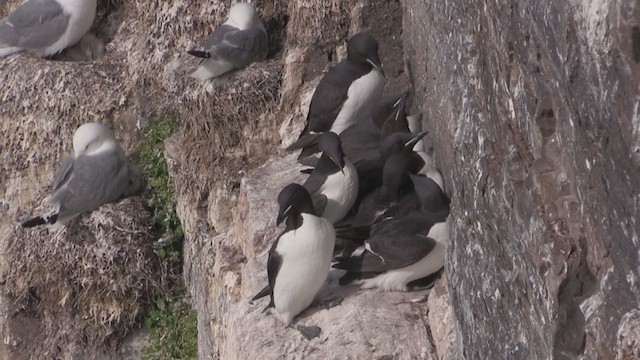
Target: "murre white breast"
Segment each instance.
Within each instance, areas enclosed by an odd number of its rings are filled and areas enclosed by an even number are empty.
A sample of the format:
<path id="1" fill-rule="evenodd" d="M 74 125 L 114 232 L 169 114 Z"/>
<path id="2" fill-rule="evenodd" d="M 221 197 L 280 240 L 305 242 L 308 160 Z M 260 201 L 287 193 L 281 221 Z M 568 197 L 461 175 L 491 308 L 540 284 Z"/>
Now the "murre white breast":
<path id="1" fill-rule="evenodd" d="M 326 219 L 310 214 L 302 213 L 302 225 L 297 229 L 287 232 L 281 237 L 275 250 L 282 256 L 282 264 L 275 282 L 274 295 L 274 303 L 277 316 L 287 325 L 291 323 L 293 318 L 309 306 L 326 280 L 330 268 L 335 240 L 335 233 L 332 226 Z"/>
<path id="2" fill-rule="evenodd" d="M 303 186 L 311 193 L 316 213 L 327 219 L 334 225 L 345 217 L 353 206 L 357 198 L 359 190 L 358 174 L 356 168 L 346 157 L 342 150 L 340 137 L 332 132 L 326 132 L 319 137 L 319 148 L 322 154 L 315 167 Z"/>
<path id="3" fill-rule="evenodd" d="M 347 58 L 333 67 L 323 76 L 314 93 L 311 101 L 306 125 L 298 140 L 287 148 L 289 150 L 304 149 L 299 158 L 301 160 L 307 158 L 318 151 L 316 139 L 319 133 L 330 131 L 339 134 L 352 125 L 359 119 L 369 117 L 375 104 L 381 97 L 384 84 L 384 76 L 378 53 L 378 43 L 372 36 L 366 33 L 359 33 L 350 38 L 347 44 Z"/>
<path id="4" fill-rule="evenodd" d="M 267 266 L 269 285 L 253 297 L 252 301 L 270 294 L 271 300 L 267 308 L 273 307 L 278 318 L 286 325 L 290 325 L 295 317 L 310 305 L 327 278 L 335 244 L 335 232 L 333 227 L 326 219 L 314 215 L 313 203 L 307 190 L 299 184 L 288 184 L 280 193 L 278 197 L 279 209 L 277 220 L 277 225 L 286 219 L 286 229 L 276 240 L 270 250 Z"/>

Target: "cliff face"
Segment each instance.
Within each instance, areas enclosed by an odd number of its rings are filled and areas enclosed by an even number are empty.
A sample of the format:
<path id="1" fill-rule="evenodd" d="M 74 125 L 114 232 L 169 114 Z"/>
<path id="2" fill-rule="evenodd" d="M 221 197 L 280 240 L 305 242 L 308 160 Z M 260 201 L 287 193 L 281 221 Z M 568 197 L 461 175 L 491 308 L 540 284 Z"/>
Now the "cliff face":
<path id="1" fill-rule="evenodd" d="M 638 227 L 640 164 L 639 78 L 640 74 L 640 10 L 633 1 L 506 2 L 346 0 L 263 0 L 254 2 L 271 36 L 269 59 L 213 82 L 198 84 L 187 77 L 197 63 L 183 52 L 204 40 L 213 26 L 223 21 L 230 2 L 158 1 L 102 1 L 95 30 L 108 41 L 106 54 L 94 63 L 51 62 L 23 55 L 0 60 L 0 136 L 1 244 L 3 248 L 3 280 L 7 281 L 10 254 L 60 254 L 46 232 L 34 234 L 17 229 L 19 222 L 44 198 L 56 169 L 72 145 L 68 142 L 77 126 L 90 120 L 109 124 L 129 154 L 136 154 L 141 127 L 157 114 L 173 115 L 181 124 L 181 131 L 166 143 L 166 152 L 178 196 L 178 212 L 185 232 L 184 277 L 198 314 L 200 358 L 342 358 L 347 356 L 369 358 L 640 358 L 640 273 Z M 369 30 L 379 39 L 389 95 L 412 87 L 412 112 L 420 114 L 453 203 L 448 223 L 450 234 L 445 273 L 430 293 L 381 293 L 329 286 L 320 294 L 320 302 L 343 296 L 342 304 L 329 310 L 316 306 L 300 316 L 299 324 L 322 326 L 322 336 L 309 342 L 261 311 L 265 303 L 248 304 L 248 299 L 266 283 L 266 251 L 279 231 L 275 226 L 275 197 L 284 184 L 302 179 L 293 157 L 282 150 L 302 129 L 311 94 L 327 65 L 345 56 L 344 40 L 359 30 Z M 84 349 L 87 340 L 57 331 L 58 344 L 36 343 L 15 329 L 50 329 L 38 322 L 18 323 L 38 316 L 46 324 L 69 320 L 69 314 L 41 310 L 24 314 L 2 300 L 3 357 L 28 356 L 29 350 L 59 357 L 98 357 L 100 350 Z M 117 204 L 104 210 L 117 219 L 141 212 L 139 208 Z M 148 234 L 142 231 L 150 220 L 144 215 L 129 225 L 143 234 L 132 243 L 149 244 Z M 96 216 L 83 223 L 88 232 L 100 233 Z M 85 288 L 61 275 L 48 281 Z M 0 4 L 1 16 L 21 0 L 13 0 Z M 86 319 L 76 314 L 73 325 L 82 332 Z M 51 305 L 62 300 L 66 294 L 48 294 Z M 109 333 L 118 340 L 130 327 Z M 42 249 L 19 248 L 20 240 Z M 63 241 L 77 241 L 73 231 Z"/>
<path id="2" fill-rule="evenodd" d="M 199 314 L 199 353 L 201 358 L 280 358 L 284 356 L 299 358 L 339 358 L 345 356 L 372 358 L 437 358 L 439 351 L 445 351 L 452 337 L 451 327 L 444 324 L 435 341 L 429 323 L 429 316 L 440 320 L 450 314 L 445 289 L 437 293 L 442 302 L 434 304 L 435 312 L 427 310 L 427 292 L 383 294 L 351 288 L 338 288 L 334 280 L 322 291 L 318 299 L 319 304 L 305 312 L 298 320 L 298 324 L 319 325 L 323 330 L 319 338 L 308 342 L 294 329 L 285 328 L 275 317 L 261 313 L 266 303 L 249 304 L 249 299 L 266 284 L 267 251 L 281 230 L 275 226 L 276 198 L 279 191 L 289 182 L 301 182 L 304 178 L 293 154 L 288 154 L 281 149 L 296 138 L 303 127 L 312 92 L 328 64 L 339 60 L 345 55 L 344 41 L 350 34 L 369 29 L 380 42 L 382 59 L 388 78 L 387 92 L 394 93 L 408 89 L 409 85 L 402 56 L 402 10 L 399 2 L 375 1 L 347 1 L 325 2 L 291 1 L 287 10 L 288 21 L 281 60 L 283 65 L 278 106 L 269 101 L 259 108 L 266 109 L 261 117 L 268 117 L 275 112 L 279 128 L 266 135 L 270 146 L 265 146 L 259 156 L 249 159 L 249 163 L 259 163 L 256 158 L 267 161 L 263 166 L 241 169 L 228 163 L 232 156 L 218 156 L 218 165 L 208 175 L 211 186 L 205 192 L 195 193 L 192 185 L 181 180 L 178 187 L 183 195 L 177 204 L 187 237 L 185 256 L 185 276 Z M 176 178 L 189 177 L 192 166 L 182 149 L 189 141 L 184 137 L 176 137 L 167 143 L 167 153 L 172 160 Z M 271 88 L 244 89 L 226 81 L 221 86 L 222 91 L 271 93 Z M 253 77 L 265 64 L 257 65 L 238 74 L 242 77 Z M 327 310 L 321 304 L 337 298 L 343 298 L 341 305 Z M 261 138 L 262 133 L 248 133 L 244 141 L 251 143 Z"/>
<path id="3" fill-rule="evenodd" d="M 463 4 L 459 2 L 424 2 L 405 0 L 404 6 L 404 45 L 421 110 L 434 132 L 435 153 L 453 199 L 446 270 L 462 353 L 468 358 L 633 358 L 638 356 L 639 254 L 639 225 L 640 195 L 637 191 L 640 179 L 639 59 L 638 27 L 640 11 L 632 1 L 598 1 L 544 2 L 535 4 L 488 1 Z M 636 339 L 635 357 L 621 342 L 631 335 Z M 631 328 L 628 318 L 636 319 Z"/>

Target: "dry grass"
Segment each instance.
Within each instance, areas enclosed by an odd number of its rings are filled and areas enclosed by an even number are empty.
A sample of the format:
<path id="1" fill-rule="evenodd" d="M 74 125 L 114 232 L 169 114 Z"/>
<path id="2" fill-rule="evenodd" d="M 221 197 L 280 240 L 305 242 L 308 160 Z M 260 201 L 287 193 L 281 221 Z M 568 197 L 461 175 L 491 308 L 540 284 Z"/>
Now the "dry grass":
<path id="1" fill-rule="evenodd" d="M 202 92 L 182 109 L 180 117 L 182 124 L 180 143 L 182 143 L 180 161 L 182 167 L 178 177 L 192 188 L 193 192 L 198 193 L 208 188 L 209 183 L 220 176 L 222 172 L 217 170 L 223 167 L 230 172 L 234 172 L 245 166 L 249 158 L 254 161 L 259 162 L 272 153 L 279 140 L 277 128 L 277 104 L 279 103 L 281 63 L 277 61 L 272 61 L 254 65 L 215 81 L 207 87 L 202 87 Z"/>
<path id="2" fill-rule="evenodd" d="M 269 60 L 230 74 L 212 83 L 199 84 L 187 76 L 197 66 L 197 60 L 185 54 L 185 50 L 203 42 L 214 27 L 224 21 L 231 1 L 165 0 L 100 0 L 94 31 L 107 41 L 107 54 L 92 63 L 69 63 L 48 61 L 24 54 L 0 60 L 0 81 L 3 85 L 0 96 L 0 207 L 7 212 L 0 223 L 0 242 L 7 249 L 3 259 L 6 282 L 2 288 L 11 300 L 9 309 L 15 317 L 7 324 L 11 328 L 32 321 L 19 352 L 43 358 L 73 354 L 68 348 L 76 343 L 94 347 L 115 345 L 132 326 L 152 296 L 166 289 L 165 280 L 175 276 L 158 262 L 152 248 L 151 215 L 144 211 L 139 198 L 130 205 L 119 204 L 107 205 L 61 233 L 51 234 L 45 230 L 24 231 L 15 227 L 18 222 L 31 214 L 47 194 L 57 168 L 71 149 L 71 138 L 76 127 L 92 120 L 111 127 L 127 153 L 136 156 L 145 124 L 157 114 L 167 114 L 180 123 L 175 181 L 178 195 L 188 199 L 204 200 L 216 181 L 237 183 L 242 176 L 241 172 L 275 154 L 279 143 L 279 123 L 291 112 L 299 93 L 292 91 L 293 100 L 282 101 L 283 55 L 285 39 L 289 45 L 315 44 L 324 51 L 334 47 L 348 31 L 348 14 L 355 1 L 318 3 L 297 10 L 289 0 L 254 0 L 270 35 Z M 0 14 L 4 15 L 24 0 L 11 0 L 0 4 Z M 300 22 L 287 27 L 288 16 L 299 12 L 307 14 Z M 320 56 L 313 57 L 318 69 L 323 69 L 326 61 Z M 314 69 L 309 76 L 319 75 Z"/>
<path id="3" fill-rule="evenodd" d="M 25 230 L 17 227 L 11 240 L 7 245 L 4 255 L 11 264 L 6 274 L 5 294 L 12 303 L 15 317 L 25 316 L 40 319 L 41 331 L 32 331 L 33 341 L 29 341 L 31 357 L 42 358 L 46 355 L 55 357 L 60 344 L 71 343 L 92 349 L 115 346 L 126 331 L 136 323 L 146 307 L 155 296 L 167 291 L 175 278 L 166 263 L 161 263 L 152 248 L 154 239 L 150 228 L 151 214 L 145 209 L 142 198 L 130 198 L 115 204 L 106 205 L 91 214 L 72 221 L 68 227 L 53 232 L 43 229 Z"/>

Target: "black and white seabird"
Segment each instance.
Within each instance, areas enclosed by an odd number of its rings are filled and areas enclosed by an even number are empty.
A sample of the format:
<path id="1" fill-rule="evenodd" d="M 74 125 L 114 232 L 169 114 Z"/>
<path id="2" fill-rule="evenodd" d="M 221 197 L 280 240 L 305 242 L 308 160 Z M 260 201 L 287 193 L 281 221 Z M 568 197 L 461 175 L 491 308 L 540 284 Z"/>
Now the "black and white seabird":
<path id="1" fill-rule="evenodd" d="M 286 219 L 286 228 L 275 241 L 270 250 L 267 267 L 269 285 L 252 298 L 252 302 L 266 295 L 270 295 L 270 302 L 267 308 L 274 307 L 277 316 L 285 325 L 289 326 L 294 318 L 311 304 L 319 290 L 325 282 L 329 271 L 335 243 L 335 232 L 333 226 L 327 219 L 314 215 L 313 203 L 309 194 L 305 188 L 298 184 L 288 184 L 280 193 L 278 197 L 279 209 L 277 225 Z"/>
<path id="2" fill-rule="evenodd" d="M 434 150 L 427 151 L 423 138 L 414 143 L 413 149 L 422 159 L 424 162 L 424 166 L 417 173 L 430 178 L 438 184 L 444 193 L 444 182 L 442 176 L 436 167 L 435 162 L 432 156 Z M 406 123 L 407 123 L 411 133 L 418 134 L 426 134 L 426 132 L 420 132 L 421 126 L 422 128 L 419 117 L 411 116 L 406 116 Z"/>
<path id="3" fill-rule="evenodd" d="M 354 280 L 360 280 L 356 283 L 365 289 L 376 288 L 387 291 L 404 291 L 411 290 L 414 284 L 424 284 L 424 281 L 443 268 L 447 239 L 447 230 L 445 221 L 448 214 L 448 209 L 440 212 L 428 213 L 417 211 L 394 218 L 387 218 L 373 225 L 354 229 L 348 229 L 347 232 L 368 238 L 365 242 L 365 250 L 360 254 L 340 261 L 333 265 L 334 268 L 348 270 L 347 274 L 340 280 L 340 284 L 344 285 Z M 349 237 L 348 233 L 339 235 Z"/>
<path id="4" fill-rule="evenodd" d="M 204 50 L 189 50 L 189 54 L 204 59 L 195 72 L 190 75 L 199 81 L 203 81 L 226 73 L 234 69 L 239 69 L 245 67 L 254 62 L 265 60 L 268 50 L 268 39 L 266 31 L 253 5 L 246 3 L 237 3 L 231 7 L 228 20 L 214 31 L 204 46 Z"/>
<path id="5" fill-rule="evenodd" d="M 410 173 L 409 176 L 414 186 L 413 186 L 416 196 L 424 212 L 437 212 L 448 208 L 450 201 L 444 192 L 440 184 L 439 184 L 431 177 L 420 174 L 416 175 Z"/>
<path id="6" fill-rule="evenodd" d="M 414 188 L 408 174 L 417 174 L 425 165 L 424 161 L 420 155 L 413 151 L 413 145 L 427 134 L 425 132 L 415 135 L 408 133 L 397 132 L 391 135 L 383 141 L 381 149 L 381 155 L 384 160 L 384 165 L 382 173 L 382 181 L 387 190 L 392 201 L 399 201 L 403 194 L 410 192 Z"/>
<path id="7" fill-rule="evenodd" d="M 88 123 L 79 127 L 73 135 L 73 151 L 63 163 L 54 180 L 52 194 L 48 201 L 51 209 L 45 214 L 26 221 L 21 225 L 26 228 L 44 224 L 56 226 L 66 223 L 83 212 L 89 212 L 107 203 L 115 201 L 122 196 L 135 191 L 132 187 L 132 183 L 140 180 L 139 175 L 134 173 L 113 133 L 104 125 L 96 123 Z"/>
<path id="8" fill-rule="evenodd" d="M 336 228 L 336 236 L 349 244 L 363 244 L 365 249 L 357 255 L 348 256 L 355 249 L 351 248 L 344 252 L 342 257 L 336 258 L 339 262 L 333 267 L 349 271 L 340 280 L 341 285 L 349 284 L 354 280 L 359 280 L 362 288 L 377 288 L 402 291 L 425 288 L 431 286 L 444 264 L 444 255 L 448 236 L 445 222 L 450 210 L 449 200 L 435 181 L 423 175 L 409 175 L 416 192 L 405 195 L 394 205 L 386 209 L 382 215 L 367 215 L 376 219 L 368 224 Z"/>
<path id="9" fill-rule="evenodd" d="M 286 149 L 291 150 L 305 148 L 298 159 L 303 159 L 317 152 L 316 139 L 319 133 L 330 131 L 339 134 L 352 125 L 359 119 L 370 116 L 372 109 L 381 96 L 384 85 L 384 76 L 378 53 L 378 43 L 373 36 L 367 33 L 358 33 L 350 38 L 347 44 L 347 58 L 333 67 L 323 76 L 312 97 L 305 127 L 298 140 Z"/>
<path id="10" fill-rule="evenodd" d="M 319 139 L 319 145 L 322 155 L 304 185 L 311 195 L 316 209 L 316 213 L 327 219 L 333 224 L 342 220 L 352 208 L 358 196 L 358 176 L 356 168 L 342 151 L 340 136 L 332 132 L 324 132 Z"/>

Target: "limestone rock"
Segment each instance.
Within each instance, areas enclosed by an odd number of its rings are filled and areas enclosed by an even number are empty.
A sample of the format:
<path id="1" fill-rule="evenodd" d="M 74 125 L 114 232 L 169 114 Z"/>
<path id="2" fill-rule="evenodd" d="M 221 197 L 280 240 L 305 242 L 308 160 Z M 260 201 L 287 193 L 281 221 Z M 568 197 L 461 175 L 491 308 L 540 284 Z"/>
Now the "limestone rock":
<path id="1" fill-rule="evenodd" d="M 300 316 L 296 324 L 320 326 L 323 330 L 319 338 L 307 341 L 294 329 L 286 328 L 273 315 L 263 314 L 262 310 L 269 301 L 265 298 L 251 305 L 248 300 L 267 283 L 266 270 L 267 253 L 271 244 L 282 230 L 275 227 L 275 215 L 277 211 L 276 197 L 280 189 L 291 182 L 303 180 L 293 154 L 281 159 L 275 159 L 246 175 L 241 188 L 241 197 L 246 199 L 246 212 L 235 231 L 235 246 L 239 246 L 247 262 L 236 271 L 217 272 L 218 276 L 228 281 L 217 280 L 224 293 L 224 311 L 215 325 L 225 329 L 225 337 L 216 337 L 219 358 L 251 357 L 262 356 L 269 358 L 289 357 L 298 358 L 339 358 L 346 356 L 369 358 L 436 359 L 434 348 L 428 337 L 427 313 L 423 312 L 425 304 L 411 300 L 425 298 L 426 292 L 406 293 L 381 293 L 374 291 L 363 291 L 354 286 L 341 287 L 337 286 L 337 278 L 344 273 L 334 270 L 330 274 L 331 282 L 318 294 L 317 301 L 321 304 L 337 298 L 344 299 L 341 304 L 330 309 L 325 309 L 320 305 L 312 306 Z M 216 256 L 217 267 L 232 268 L 238 257 Z M 229 239 L 213 239 L 228 243 Z"/>
<path id="2" fill-rule="evenodd" d="M 638 106 L 640 71 L 636 46 L 631 44 L 640 13 L 629 1 L 543 2 L 534 4 L 491 1 L 475 3 L 403 0 L 404 50 L 416 94 L 449 193 L 453 198 L 449 223 L 451 237 L 447 253 L 446 272 L 459 341 L 458 353 L 468 358 L 613 358 L 616 353 L 616 336 L 624 314 L 638 307 L 640 298 L 638 249 L 640 198 L 636 188 L 640 181 L 638 155 L 639 125 L 634 109 Z"/>

